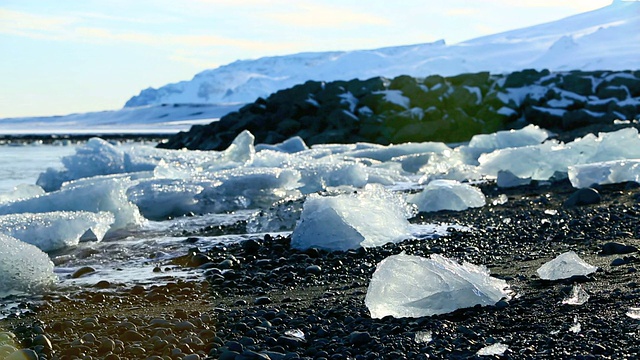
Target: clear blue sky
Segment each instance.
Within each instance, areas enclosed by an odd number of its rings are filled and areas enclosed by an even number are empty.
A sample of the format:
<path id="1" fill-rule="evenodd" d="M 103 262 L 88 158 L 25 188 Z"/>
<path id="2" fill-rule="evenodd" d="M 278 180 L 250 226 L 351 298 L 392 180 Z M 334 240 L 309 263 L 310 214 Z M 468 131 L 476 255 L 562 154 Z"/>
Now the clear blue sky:
<path id="1" fill-rule="evenodd" d="M 477 1 L 455 0 L 356 0 L 55 0 L 0 0 L 0 118 L 24 116 L 56 115 L 121 108 L 130 97 L 147 87 L 158 87 L 168 83 L 191 79 L 196 73 L 241 59 L 247 59 L 309 51 L 365 49 L 430 42 L 441 39 L 451 44 L 481 36 L 555 20 L 608 5 L 612 0 L 487 0 Z"/>

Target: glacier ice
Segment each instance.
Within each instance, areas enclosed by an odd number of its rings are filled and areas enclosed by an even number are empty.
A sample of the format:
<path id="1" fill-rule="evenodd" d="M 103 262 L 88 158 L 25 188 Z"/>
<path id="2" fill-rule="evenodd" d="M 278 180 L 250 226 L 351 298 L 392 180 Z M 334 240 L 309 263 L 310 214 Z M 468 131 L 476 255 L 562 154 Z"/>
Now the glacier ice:
<path id="1" fill-rule="evenodd" d="M 158 175 L 175 172 L 192 176 L 196 173 L 203 171 L 212 171 L 236 167 L 250 163 L 255 156 L 254 137 L 250 132 L 244 131 L 237 136 L 229 147 L 223 151 L 189 151 L 158 149 L 142 146 L 132 147 L 116 146 L 100 138 L 92 138 L 83 145 L 78 147 L 75 154 L 61 158 L 65 169 L 61 170 L 49 169 L 40 175 L 37 184 L 41 186 L 47 191 L 54 191 L 59 189 L 63 183 L 79 179 L 105 175 L 153 171 L 162 164 L 163 169 L 158 169 Z"/>
<path id="2" fill-rule="evenodd" d="M 42 213 L 58 211 L 87 211 L 96 213 L 102 211 L 107 211 L 113 213 L 115 220 L 112 226 L 114 230 L 142 224 L 143 220 L 137 207 L 129 201 L 126 195 L 126 190 L 133 183 L 127 179 L 106 179 L 100 180 L 88 181 L 76 186 L 70 186 L 63 189 L 31 198 L 0 204 L 0 215 L 27 213 Z"/>
<path id="3" fill-rule="evenodd" d="M 616 160 L 635 159 L 640 159 L 640 137 L 636 128 L 626 128 L 614 132 L 606 133 L 599 133 L 597 137 L 591 133 L 566 144 L 555 141 L 548 141 L 539 145 L 532 145 L 515 148 L 508 148 L 481 155 L 478 160 L 479 164 L 479 170 L 484 174 L 495 177 L 499 171 L 507 170 L 516 176 L 523 179 L 530 178 L 534 180 L 548 180 L 559 173 L 567 175 L 569 166 Z"/>
<path id="4" fill-rule="evenodd" d="M 500 343 L 494 343 L 496 344 L 489 345 L 482 348 L 476 352 L 476 355 L 481 356 L 502 356 L 508 349 L 508 345 Z"/>
<path id="5" fill-rule="evenodd" d="M 433 254 L 428 258 L 403 254 L 399 254 L 388 257 L 378 264 L 370 282 L 365 299 L 365 304 L 369 310 L 372 318 L 382 318 L 386 316 L 400 317 L 420 317 L 446 313 L 462 308 L 472 307 L 476 305 L 492 305 L 504 298 L 510 298 L 507 281 L 491 277 L 486 267 L 466 263 L 460 264 L 439 254 Z"/>
<path id="6" fill-rule="evenodd" d="M 346 194 L 331 196 L 310 195 L 304 203 L 300 221 L 293 231 L 291 246 L 298 249 L 305 249 L 314 247 L 330 250 L 346 250 L 361 247 L 373 247 L 404 239 L 410 236 L 410 226 L 407 218 L 412 216 L 414 209 L 409 206 L 397 195 L 390 192 L 379 186 L 367 185 L 364 189 L 354 194 Z"/>
<path id="7" fill-rule="evenodd" d="M 11 191 L 3 193 L 0 193 L 0 204 L 36 196 L 43 194 L 44 191 L 39 185 L 22 184 L 17 186 Z"/>
<path id="8" fill-rule="evenodd" d="M 563 304 L 574 305 L 582 305 L 587 302 L 590 297 L 588 293 L 578 284 L 575 284 L 572 288 L 570 296 L 569 296 L 562 301 Z"/>
<path id="9" fill-rule="evenodd" d="M 289 169 L 241 167 L 205 174 L 195 179 L 162 179 L 154 178 L 141 181 L 131 187 L 127 191 L 128 198 L 137 205 L 144 217 L 151 220 L 160 220 L 168 218 L 181 216 L 191 213 L 201 214 L 222 212 L 255 207 L 268 206 L 277 201 L 288 196 L 294 196 L 298 194 L 296 189 L 299 185 L 300 175 L 297 171 Z"/>
<path id="10" fill-rule="evenodd" d="M 620 183 L 629 181 L 640 182 L 640 159 L 626 159 L 624 160 L 616 160 L 569 166 L 568 171 L 568 175 L 573 187 L 578 188 L 585 188 L 597 184 L 601 185 L 608 184 Z"/>
<path id="11" fill-rule="evenodd" d="M 473 207 L 482 207 L 487 203 L 484 194 L 478 189 L 470 185 L 461 183 L 455 180 L 438 179 L 432 181 L 420 192 L 408 197 L 409 202 L 417 205 L 420 211 L 429 212 L 433 212 L 443 210 L 461 211 Z"/>
<path id="12" fill-rule="evenodd" d="M 468 145 L 469 147 L 486 151 L 490 151 L 513 147 L 519 147 L 540 144 L 549 137 L 550 133 L 536 125 L 531 124 L 521 129 L 513 130 L 500 131 L 490 134 L 479 134 L 473 136 Z"/>
<path id="13" fill-rule="evenodd" d="M 0 298 L 13 294 L 20 293 L 34 293 L 54 284 L 57 279 L 53 272 L 54 265 L 46 254 L 36 247 L 14 238 L 0 233 L 0 275 Z"/>
<path id="14" fill-rule="evenodd" d="M 101 241 L 114 221 L 114 216 L 109 212 L 103 212 L 95 213 L 79 211 L 77 212 L 54 212 L 34 214 L 32 213 L 0 215 L 0 233 L 4 234 L 33 245 L 46 252 L 60 249 L 70 246 L 77 245 L 84 234 L 91 231 L 97 240 Z"/>
<path id="15" fill-rule="evenodd" d="M 585 276 L 596 271 L 597 267 L 591 265 L 582 260 L 574 251 L 568 251 L 558 256 L 552 260 L 542 265 L 537 271 L 538 276 L 542 279 L 547 280 L 557 280 L 569 278 L 573 276 Z"/>
<path id="16" fill-rule="evenodd" d="M 626 313 L 624 314 L 627 316 L 633 319 L 640 320 L 640 308 L 638 307 L 630 307 Z"/>
<path id="17" fill-rule="evenodd" d="M 259 152 L 263 150 L 270 150 L 287 153 L 295 153 L 310 149 L 308 147 L 302 138 L 298 136 L 294 136 L 286 140 L 281 143 L 271 145 L 269 144 L 259 144 L 255 145 L 255 151 Z"/>

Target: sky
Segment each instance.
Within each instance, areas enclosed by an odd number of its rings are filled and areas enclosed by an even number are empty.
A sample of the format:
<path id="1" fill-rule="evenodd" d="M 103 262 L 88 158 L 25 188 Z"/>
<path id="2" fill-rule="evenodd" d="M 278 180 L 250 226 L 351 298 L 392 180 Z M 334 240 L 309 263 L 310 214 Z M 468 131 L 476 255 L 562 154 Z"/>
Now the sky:
<path id="1" fill-rule="evenodd" d="M 171 83 L 191 79 L 196 73 L 240 60 L 313 51 L 353 50 L 426 43 L 444 39 L 449 45 L 478 37 L 556 20 L 609 5 L 612 0 L 446 0 L 293 0 L 0 0 L 0 117 L 46 116 L 119 109 L 131 97 L 148 87 L 156 88 Z"/>

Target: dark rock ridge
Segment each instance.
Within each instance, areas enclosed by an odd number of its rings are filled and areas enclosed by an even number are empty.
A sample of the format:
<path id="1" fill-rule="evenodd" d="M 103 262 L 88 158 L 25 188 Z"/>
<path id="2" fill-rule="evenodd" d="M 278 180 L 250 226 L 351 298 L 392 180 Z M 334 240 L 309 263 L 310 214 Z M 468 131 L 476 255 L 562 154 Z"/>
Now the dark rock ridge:
<path id="1" fill-rule="evenodd" d="M 158 147 L 178 149 L 222 150 L 242 131 L 247 129 L 255 135 L 257 143 L 275 144 L 297 135 L 308 144 L 370 142 L 381 144 L 430 141 L 459 142 L 470 140 L 472 135 L 519 127 L 529 122 L 556 132 L 613 124 L 616 119 L 629 120 L 638 119 L 640 112 L 640 71 L 573 71 L 552 73 L 547 70 L 538 71 L 529 69 L 502 75 L 485 72 L 464 74 L 448 77 L 434 75 L 423 78 L 401 76 L 391 79 L 379 77 L 363 80 L 323 82 L 311 81 L 274 93 L 266 99 L 261 98 L 211 124 L 194 126 L 187 132 L 180 132 Z"/>

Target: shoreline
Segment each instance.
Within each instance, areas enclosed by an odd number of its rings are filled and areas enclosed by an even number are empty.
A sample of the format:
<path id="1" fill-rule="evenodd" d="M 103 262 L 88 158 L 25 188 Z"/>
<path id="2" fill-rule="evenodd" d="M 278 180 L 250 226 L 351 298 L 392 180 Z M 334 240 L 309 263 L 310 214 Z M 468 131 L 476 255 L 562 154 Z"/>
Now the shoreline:
<path id="1" fill-rule="evenodd" d="M 509 197 L 507 203 L 457 212 L 420 213 L 412 223 L 457 223 L 473 227 L 471 231 L 454 231 L 438 239 L 410 240 L 375 248 L 332 252 L 317 250 L 298 251 L 289 247 L 290 238 L 266 236 L 241 243 L 216 246 L 204 254 L 194 249 L 172 263 L 187 268 L 202 267 L 203 279 L 193 281 L 169 280 L 163 285 L 146 287 L 98 283 L 75 294 L 52 293 L 27 316 L 0 321 L 0 327 L 15 334 L 16 348 L 27 348 L 47 359 L 101 358 L 118 359 L 311 359 L 452 358 L 457 359 L 478 358 L 476 351 L 497 342 L 509 346 L 503 355 L 494 358 L 517 359 L 552 358 L 631 358 L 640 351 L 638 321 L 625 315 L 629 308 L 640 306 L 636 253 L 599 255 L 604 244 L 614 242 L 640 247 L 640 190 L 635 182 L 598 187 L 602 200 L 597 204 L 566 208 L 562 204 L 575 190 L 566 181 L 499 190 L 491 183 L 481 187 L 489 203 L 503 193 Z M 377 263 L 388 256 L 402 252 L 423 256 L 435 253 L 479 265 L 486 265 L 493 276 L 506 280 L 516 295 L 510 300 L 486 307 L 475 307 L 429 317 L 371 319 L 364 303 L 368 283 Z M 588 277 L 557 281 L 541 281 L 534 272 L 540 265 L 567 250 L 575 250 L 585 261 L 600 268 Z M 561 304 L 577 282 L 592 296 L 586 304 L 578 306 Z M 420 342 L 427 333 L 432 334 L 430 342 Z M 545 210 L 556 210 L 555 216 Z"/>

